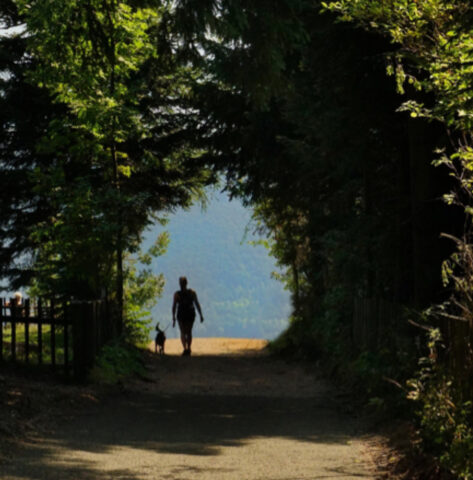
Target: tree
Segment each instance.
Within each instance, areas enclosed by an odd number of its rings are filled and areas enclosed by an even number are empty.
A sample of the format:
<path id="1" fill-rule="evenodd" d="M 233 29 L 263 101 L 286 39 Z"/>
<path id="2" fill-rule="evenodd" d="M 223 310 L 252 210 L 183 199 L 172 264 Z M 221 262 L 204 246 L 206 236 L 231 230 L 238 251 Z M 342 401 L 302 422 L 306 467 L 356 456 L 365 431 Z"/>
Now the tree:
<path id="1" fill-rule="evenodd" d="M 444 139 L 437 146 L 434 165 L 448 171 L 454 182 L 442 191 L 453 217 L 459 208 L 463 212 L 461 227 L 454 235 L 443 235 L 453 241 L 454 252 L 443 265 L 442 274 L 448 300 L 429 309 L 426 316 L 431 324 L 429 335 L 430 357 L 422 359 L 422 366 L 415 380 L 410 382 L 410 398 L 418 401 L 422 434 L 425 442 L 438 456 L 441 462 L 461 478 L 470 478 L 473 466 L 471 461 L 473 428 L 471 420 L 471 382 L 473 371 L 471 342 L 473 337 L 471 317 L 471 280 L 473 275 L 472 252 L 472 207 L 473 201 L 472 164 L 473 138 L 472 107 L 473 39 L 471 32 L 473 8 L 468 1 L 424 0 L 413 2 L 352 1 L 345 0 L 338 2 L 327 2 L 326 7 L 340 14 L 343 20 L 355 22 L 367 29 L 376 29 L 400 48 L 388 68 L 388 73 L 396 77 L 398 89 L 402 93 L 410 87 L 422 93 L 410 96 L 400 109 L 411 113 L 411 124 L 418 125 L 418 118 L 443 125 Z M 443 336 L 446 344 L 445 355 L 438 355 L 438 348 Z M 433 149 L 429 154 L 430 162 L 434 157 Z"/>
<path id="2" fill-rule="evenodd" d="M 162 294 L 165 282 L 163 274 L 154 275 L 149 267 L 150 267 L 152 260 L 164 254 L 169 243 L 169 238 L 166 233 L 162 233 L 156 239 L 147 252 L 139 251 L 137 255 L 133 257 L 129 255 L 125 257 L 124 288 L 124 306 L 126 338 L 133 343 L 147 345 L 150 337 L 151 310 L 157 302 Z"/>
<path id="3" fill-rule="evenodd" d="M 200 167 L 186 166 L 184 160 L 195 155 L 178 133 L 182 126 L 182 115 L 175 106 L 175 93 L 182 89 L 184 74 L 169 59 L 169 52 L 156 52 L 164 9 L 134 8 L 125 2 L 57 2 L 46 4 L 19 2 L 27 27 L 28 52 L 35 61 L 29 75 L 31 82 L 50 94 L 61 109 L 61 115 L 51 119 L 36 151 L 52 159 L 46 168 L 35 168 L 33 182 L 36 196 L 47 199 L 52 206 L 52 213 L 47 222 L 36 224 L 33 230 L 36 242 L 35 263 L 38 279 L 43 289 L 63 292 L 81 298 L 96 298 L 114 289 L 120 312 L 123 295 L 123 254 L 135 249 L 144 227 L 152 221 L 154 214 L 188 204 L 207 177 Z M 165 66 L 159 76 L 155 73 L 160 66 Z"/>
<path id="4" fill-rule="evenodd" d="M 0 253 L 0 278 L 9 280 L 13 290 L 29 283 L 34 273 L 34 268 L 31 258 L 39 245 L 33 234 L 36 225 L 46 222 L 53 214 L 53 207 L 49 201 L 49 197 L 40 196 L 35 190 L 36 183 L 33 177 L 35 170 L 42 171 L 52 163 L 54 156 L 37 150 L 37 144 L 46 133 L 52 120 L 64 114 L 64 108 L 59 105 L 54 105 L 48 93 L 29 83 L 26 78 L 26 72 L 34 66 L 34 60 L 26 52 L 26 39 L 20 34 L 23 22 L 13 1 L 5 1 L 0 7 L 0 120 Z"/>
<path id="5" fill-rule="evenodd" d="M 101 231 L 102 239 L 114 247 L 116 258 L 116 297 L 120 316 L 123 308 L 123 251 L 126 244 L 123 217 L 129 206 L 122 197 L 121 180 L 131 175 L 132 165 L 126 153 L 118 147 L 130 136 L 145 135 L 144 126 L 139 122 L 136 107 L 143 92 L 138 90 L 131 92 L 127 83 L 131 76 L 153 52 L 146 32 L 156 18 L 155 11 L 140 9 L 133 13 L 131 6 L 121 2 L 95 2 L 91 1 L 78 8 L 76 2 L 51 2 L 46 5 L 19 2 L 22 13 L 26 14 L 30 45 L 39 62 L 38 67 L 32 76 L 39 85 L 47 88 L 57 100 L 67 105 L 74 116 L 73 128 L 77 129 L 81 138 L 71 139 L 76 156 L 82 156 L 82 162 L 89 160 L 90 170 L 99 170 L 102 182 L 99 201 L 89 195 L 91 184 L 85 177 L 80 189 L 70 198 L 70 190 L 60 192 L 58 207 L 65 206 L 64 218 L 53 223 L 53 228 L 62 228 L 64 236 L 71 239 L 70 227 L 81 222 L 81 217 L 90 220 L 91 227 L 94 219 L 107 224 L 108 232 Z M 52 124 L 46 148 L 50 149 L 60 142 L 70 140 L 62 126 Z M 54 190 L 48 181 L 56 176 L 62 177 L 63 172 L 58 170 L 50 173 L 43 182 L 49 191 Z M 50 250 L 45 257 L 49 261 L 55 252 Z M 91 248 L 96 253 L 102 253 L 104 249 Z M 54 251 L 59 246 L 54 241 Z M 60 243 L 68 241 L 64 237 Z"/>

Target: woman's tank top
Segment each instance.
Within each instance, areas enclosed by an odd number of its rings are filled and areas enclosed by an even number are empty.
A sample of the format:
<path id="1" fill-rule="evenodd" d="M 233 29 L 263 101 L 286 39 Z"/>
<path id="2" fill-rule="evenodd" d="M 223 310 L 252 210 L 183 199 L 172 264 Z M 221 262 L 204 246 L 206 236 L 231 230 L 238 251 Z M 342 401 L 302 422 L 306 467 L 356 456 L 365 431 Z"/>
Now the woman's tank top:
<path id="1" fill-rule="evenodd" d="M 187 315 L 195 315 L 194 302 L 194 292 L 190 289 L 178 291 L 178 316 Z"/>

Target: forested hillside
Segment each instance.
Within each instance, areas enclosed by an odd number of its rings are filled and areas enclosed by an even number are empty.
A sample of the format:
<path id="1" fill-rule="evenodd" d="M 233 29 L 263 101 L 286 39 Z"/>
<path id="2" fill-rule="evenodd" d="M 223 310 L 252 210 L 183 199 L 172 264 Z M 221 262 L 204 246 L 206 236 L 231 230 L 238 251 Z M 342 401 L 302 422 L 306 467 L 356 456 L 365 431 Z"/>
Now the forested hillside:
<path id="1" fill-rule="evenodd" d="M 198 204 L 187 211 L 179 211 L 170 216 L 170 222 L 165 226 L 155 226 L 147 234 L 143 245 L 144 249 L 156 235 L 164 230 L 169 231 L 170 243 L 166 253 L 152 262 L 152 270 L 156 273 L 163 273 L 166 281 L 163 295 L 153 312 L 153 319 L 165 327 L 171 322 L 171 307 L 174 292 L 179 289 L 178 278 L 183 275 L 187 276 L 190 287 L 196 290 L 205 315 L 205 323 L 196 327 L 196 336 L 223 336 L 272 339 L 287 326 L 290 309 L 289 295 L 280 282 L 270 277 L 276 268 L 266 249 L 260 245 L 251 245 L 247 243 L 257 239 L 251 232 L 245 233 L 251 219 L 250 210 L 244 208 L 237 199 L 229 203 L 226 195 L 210 193 L 208 205 L 204 211 Z M 178 334 L 170 328 L 167 332 L 170 336 Z"/>

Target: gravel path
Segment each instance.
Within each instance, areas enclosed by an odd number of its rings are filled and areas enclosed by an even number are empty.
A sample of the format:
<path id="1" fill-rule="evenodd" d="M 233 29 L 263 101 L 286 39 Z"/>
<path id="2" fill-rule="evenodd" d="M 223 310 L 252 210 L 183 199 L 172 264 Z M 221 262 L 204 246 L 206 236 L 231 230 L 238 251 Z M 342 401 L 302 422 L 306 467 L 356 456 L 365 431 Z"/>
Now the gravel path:
<path id="1" fill-rule="evenodd" d="M 12 461 L 0 467 L 0 479 L 5 480 L 156 480 L 260 480 L 377 479 L 358 421 L 340 413 L 335 407 L 336 396 L 323 381 L 317 380 L 300 366 L 267 357 L 261 350 L 264 345 L 262 341 L 218 339 L 196 339 L 192 357 L 179 357 L 180 349 L 177 341 L 167 341 L 167 356 L 161 357 L 150 356 L 149 381 L 132 382 L 123 393 L 92 406 L 49 434 L 25 444 Z"/>

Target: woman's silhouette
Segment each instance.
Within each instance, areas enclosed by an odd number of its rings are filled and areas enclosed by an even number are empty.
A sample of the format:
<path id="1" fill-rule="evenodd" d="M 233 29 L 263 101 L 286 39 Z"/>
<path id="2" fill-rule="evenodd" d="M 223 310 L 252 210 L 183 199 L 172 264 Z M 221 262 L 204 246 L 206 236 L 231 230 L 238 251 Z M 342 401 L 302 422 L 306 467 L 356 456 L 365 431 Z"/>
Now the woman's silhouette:
<path id="1" fill-rule="evenodd" d="M 204 321 L 200 305 L 198 301 L 197 295 L 194 290 L 187 288 L 187 277 L 179 277 L 180 290 L 175 292 L 174 296 L 172 309 L 173 327 L 175 327 L 176 319 L 176 308 L 177 310 L 177 320 L 179 325 L 181 336 L 181 340 L 184 350 L 182 356 L 191 355 L 192 331 L 195 318 L 195 311 L 194 304 L 199 313 L 201 322 Z"/>

